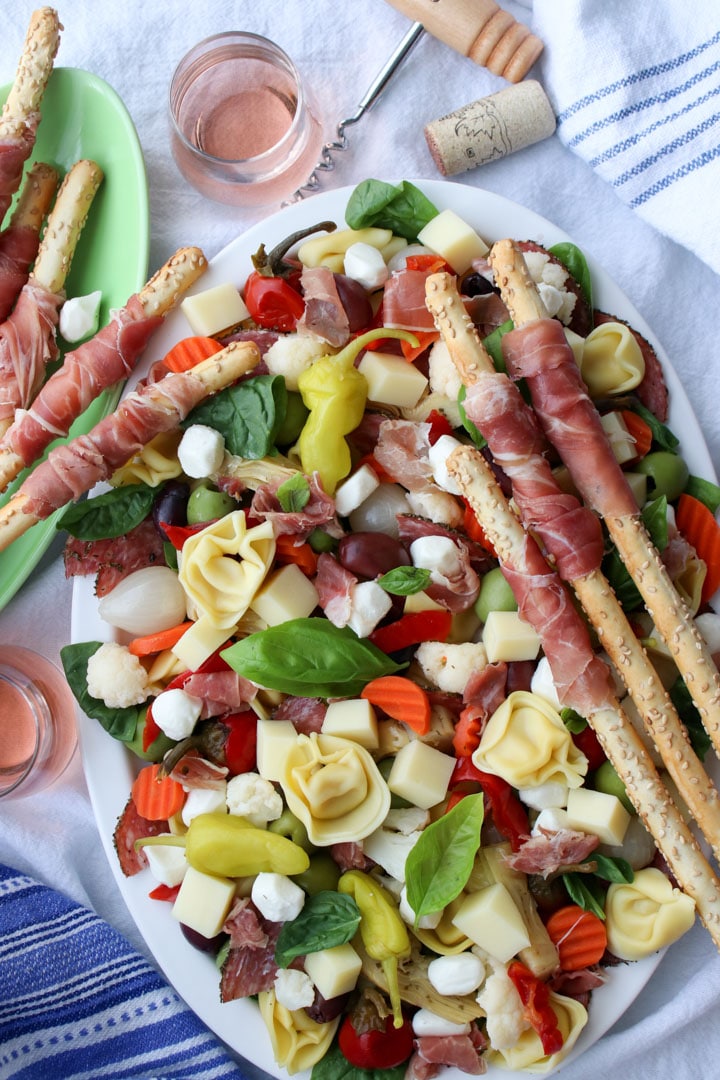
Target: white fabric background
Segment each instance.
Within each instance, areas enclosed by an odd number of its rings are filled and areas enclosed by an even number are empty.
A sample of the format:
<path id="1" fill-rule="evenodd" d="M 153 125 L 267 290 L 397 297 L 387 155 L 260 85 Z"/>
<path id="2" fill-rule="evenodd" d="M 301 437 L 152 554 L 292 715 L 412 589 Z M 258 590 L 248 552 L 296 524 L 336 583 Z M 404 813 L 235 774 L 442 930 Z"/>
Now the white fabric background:
<path id="1" fill-rule="evenodd" d="M 329 140 L 339 119 L 352 114 L 367 85 L 409 26 L 408 21 L 381 0 L 363 0 L 353 5 L 330 0 L 205 0 L 201 3 L 69 0 L 59 11 L 65 27 L 57 64 L 85 68 L 105 78 L 124 99 L 137 128 L 146 159 L 151 197 L 151 271 L 182 243 L 199 243 L 210 257 L 261 215 L 206 202 L 182 181 L 169 154 L 164 107 L 170 78 L 178 58 L 199 39 L 222 30 L 246 29 L 272 37 L 289 52 L 314 89 Z M 717 336 L 718 276 L 691 251 L 667 238 L 623 204 L 611 187 L 555 137 L 455 179 L 462 184 L 501 193 L 552 219 L 605 267 L 654 329 L 683 380 L 716 464 L 720 465 Z M 610 1034 L 562 1074 L 572 1080 L 615 1072 L 630 1080 L 668 1074 L 678 1080 L 716 1076 L 720 1047 L 720 961 L 706 932 L 698 926 L 669 952 L 648 988 Z M 423 124 L 507 85 L 425 35 L 375 108 L 348 131 L 349 150 L 337 156 L 337 169 L 324 178 L 323 189 L 354 183 L 367 177 L 439 178 L 422 135 Z M 53 789 L 32 799 L 3 803 L 0 809 L 0 859 L 55 886 L 92 907 L 147 952 L 119 896 L 98 839 L 78 755 Z M 54 661 L 69 637 L 71 586 L 64 580 L 58 540 L 21 590 L 0 615 L 0 645 L 13 643 L 38 648 Z M 12 79 L 33 3 L 5 5 L 0 43 L 0 83 Z M 648 27 L 634 5 L 602 0 L 608 19 L 623 19 L 626 39 L 642 41 Z M 707 236 L 720 238 L 717 190 L 707 190 L 706 197 L 683 210 L 702 217 Z M 555 80 L 569 42 L 555 47 L 548 37 L 546 53 L 532 75 Z M 656 0 L 653 25 L 662 26 L 666 7 L 684 20 L 689 8 L 682 0 Z M 536 0 L 537 16 L 551 33 L 553 0 Z M 534 20 L 530 3 L 504 5 L 525 22 Z M 563 0 L 565 9 L 580 8 L 580 1 Z M 685 440 L 694 432 L 677 432 Z"/>

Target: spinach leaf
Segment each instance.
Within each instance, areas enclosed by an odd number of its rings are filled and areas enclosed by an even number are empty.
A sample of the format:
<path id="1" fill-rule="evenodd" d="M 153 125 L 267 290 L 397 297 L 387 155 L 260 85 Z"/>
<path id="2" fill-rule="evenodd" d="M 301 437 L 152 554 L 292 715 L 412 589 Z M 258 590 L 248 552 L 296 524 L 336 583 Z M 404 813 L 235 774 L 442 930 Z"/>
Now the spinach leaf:
<path id="1" fill-rule="evenodd" d="M 567 730 L 572 734 L 578 734 L 585 730 L 587 723 L 586 719 L 573 709 L 569 707 L 565 707 L 560 710 L 560 715 Z"/>
<path id="2" fill-rule="evenodd" d="M 283 376 L 259 375 L 232 386 L 207 399 L 191 411 L 181 425 L 185 429 L 194 424 L 204 424 L 222 433 L 227 449 L 231 454 L 251 460 L 259 460 L 274 451 L 276 434 L 284 420 L 287 406 L 287 389 Z"/>
<path id="3" fill-rule="evenodd" d="M 684 491 L 688 494 L 699 500 L 715 515 L 720 507 L 720 487 L 711 482 L 692 475 L 688 479 Z"/>
<path id="4" fill-rule="evenodd" d="M 575 245 L 569 242 L 561 242 L 549 248 L 550 253 L 558 259 L 568 271 L 580 287 L 583 298 L 592 312 L 593 306 L 592 281 L 587 261 L 582 251 Z"/>
<path id="5" fill-rule="evenodd" d="M 102 645 L 98 640 L 64 646 L 61 650 L 60 656 L 66 679 L 76 699 L 86 715 L 99 721 L 104 729 L 112 736 L 120 741 L 127 742 L 132 740 L 144 709 L 143 705 L 120 708 L 107 707 L 102 700 L 92 697 L 87 691 L 87 668 L 89 659 Z"/>
<path id="6" fill-rule="evenodd" d="M 467 393 L 466 385 L 461 385 L 457 398 L 458 409 L 463 427 L 470 436 L 474 445 L 478 449 L 482 449 L 487 445 L 487 441 L 472 420 L 469 419 L 464 408 L 464 403 Z"/>
<path id="7" fill-rule="evenodd" d="M 614 545 L 611 544 L 603 559 L 603 570 L 617 597 L 618 601 L 626 612 L 636 610 L 642 606 L 642 598 Z M 666 497 L 662 496 L 643 507 L 641 515 L 653 543 L 661 553 L 668 544 L 667 502 Z"/>
<path id="8" fill-rule="evenodd" d="M 268 688 L 299 697 L 357 697 L 366 684 L 374 678 L 400 671 L 406 665 L 398 665 L 368 640 L 359 638 L 349 627 L 338 628 L 326 619 L 309 617 L 291 620 L 251 635 L 237 642 L 221 654 L 230 666 L 245 677 Z"/>
<path id="9" fill-rule="evenodd" d="M 310 486 L 308 480 L 302 473 L 298 472 L 281 484 L 276 493 L 282 510 L 286 512 L 297 512 L 303 509 L 310 499 Z"/>
<path id="10" fill-rule="evenodd" d="M 608 856 L 598 852 L 594 852 L 584 861 L 596 863 L 595 875 L 605 881 L 617 883 L 631 883 L 634 879 L 634 872 L 630 864 L 623 858 Z"/>
<path id="11" fill-rule="evenodd" d="M 417 187 L 405 180 L 396 186 L 372 178 L 358 184 L 349 198 L 346 211 L 346 222 L 353 230 L 372 226 L 389 229 L 396 235 L 403 236 L 409 241 L 416 241 L 419 232 L 437 215 L 438 210 Z"/>
<path id="12" fill-rule="evenodd" d="M 680 718 L 686 727 L 691 744 L 698 757 L 703 761 L 711 746 L 711 741 L 706 731 L 697 708 L 682 677 L 678 677 L 669 689 L 669 696 Z"/>
<path id="13" fill-rule="evenodd" d="M 312 1067 L 311 1080 L 404 1080 L 407 1062 L 391 1068 L 375 1069 L 365 1069 L 352 1065 L 343 1055 L 335 1041 L 321 1060 Z"/>
<path id="14" fill-rule="evenodd" d="M 652 432 L 653 441 L 659 449 L 670 451 L 675 451 L 679 444 L 679 440 L 670 429 L 656 418 L 654 414 L 637 400 L 633 400 L 631 405 L 632 411 L 636 412 L 648 425 Z"/>
<path id="15" fill-rule="evenodd" d="M 428 826 L 409 853 L 406 863 L 407 900 L 418 918 L 440 911 L 459 895 L 469 878 L 480 843 L 480 832 L 484 815 L 483 794 L 465 795 L 450 812 Z"/>
<path id="16" fill-rule="evenodd" d="M 605 917 L 604 905 L 606 890 L 598 880 L 592 875 L 575 872 L 562 874 L 563 882 L 572 901 L 584 910 L 592 912 L 604 921 Z"/>
<path id="17" fill-rule="evenodd" d="M 393 595 L 408 596 L 419 592 L 426 588 L 431 579 L 431 572 L 425 568 L 410 566 L 399 566 L 381 576 L 377 580 L 378 584 L 387 592 Z"/>
<path id="18" fill-rule="evenodd" d="M 146 518 L 151 509 L 158 490 L 145 484 L 134 484 L 112 489 L 98 496 L 69 506 L 57 521 L 57 528 L 66 531 L 79 540 L 90 541 L 120 537 L 138 525 Z"/>
<path id="19" fill-rule="evenodd" d="M 279 967 L 285 968 L 299 956 L 342 945 L 350 941 L 357 930 L 362 915 L 353 897 L 333 891 L 322 891 L 307 898 L 301 913 L 291 922 L 284 923 L 277 940 L 275 951 L 275 960 Z"/>
<path id="20" fill-rule="evenodd" d="M 497 327 L 483 339 L 483 343 L 486 350 L 490 356 L 497 371 L 501 373 L 507 373 L 507 369 L 502 350 L 502 340 L 503 336 L 514 328 L 513 320 L 507 320 L 506 322 Z"/>

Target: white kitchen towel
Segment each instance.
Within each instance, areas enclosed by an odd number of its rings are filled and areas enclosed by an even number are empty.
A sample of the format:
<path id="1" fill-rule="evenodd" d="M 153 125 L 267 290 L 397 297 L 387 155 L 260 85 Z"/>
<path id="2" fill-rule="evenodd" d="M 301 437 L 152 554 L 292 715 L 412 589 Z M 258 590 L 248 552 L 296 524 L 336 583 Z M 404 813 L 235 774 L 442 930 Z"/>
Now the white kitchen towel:
<path id="1" fill-rule="evenodd" d="M 161 977 L 122 936 L 92 912 L 32 878 L 0 864 L 0 1076 L 5 1080 L 94 1080 L 133 1077 L 150 1080 L 243 1080 L 243 1074 L 222 1046 Z"/>
<path id="2" fill-rule="evenodd" d="M 541 79 L 556 112 L 558 137 L 612 185 L 619 197 L 655 228 L 685 246 L 720 273 L 720 5 L 717 0 L 684 3 L 672 0 L 534 0 L 532 27 L 547 45 L 539 65 Z"/>

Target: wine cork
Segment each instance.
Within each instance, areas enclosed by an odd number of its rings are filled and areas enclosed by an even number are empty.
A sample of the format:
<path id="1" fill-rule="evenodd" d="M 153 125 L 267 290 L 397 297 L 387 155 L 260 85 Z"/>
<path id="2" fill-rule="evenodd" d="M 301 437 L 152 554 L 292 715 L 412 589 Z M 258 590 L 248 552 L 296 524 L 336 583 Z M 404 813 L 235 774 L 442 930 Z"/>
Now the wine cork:
<path id="1" fill-rule="evenodd" d="M 472 169 L 515 152 L 550 136 L 555 131 L 556 121 L 550 102 L 541 85 L 533 80 L 526 80 L 471 103 L 426 125 L 424 131 L 429 150 L 438 169 L 443 175 L 448 176 Z"/>

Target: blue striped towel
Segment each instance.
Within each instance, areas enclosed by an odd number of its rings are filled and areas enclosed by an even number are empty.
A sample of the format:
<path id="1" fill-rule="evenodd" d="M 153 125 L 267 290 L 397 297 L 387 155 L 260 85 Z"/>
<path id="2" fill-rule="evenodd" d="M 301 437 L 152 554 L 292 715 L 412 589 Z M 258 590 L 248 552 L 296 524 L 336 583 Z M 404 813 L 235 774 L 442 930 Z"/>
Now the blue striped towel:
<path id="1" fill-rule="evenodd" d="M 692 251 L 720 273 L 720 10 L 717 1 L 687 4 L 679 0 L 534 0 L 534 29 L 547 45 L 540 62 L 540 76 L 556 113 L 558 137 L 613 186 L 619 197 L 655 228 Z"/>
<path id="2" fill-rule="evenodd" d="M 243 1080 L 243 1074 L 221 1045 L 140 954 L 122 936 L 91 911 L 25 875 L 0 865 L 0 1079 L 5 1080 L 119 1080 L 124 1077 L 140 1077 L 149 1080 Z"/>

